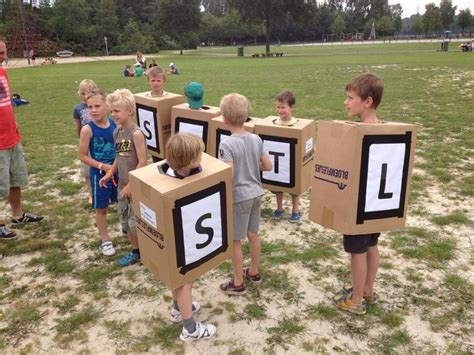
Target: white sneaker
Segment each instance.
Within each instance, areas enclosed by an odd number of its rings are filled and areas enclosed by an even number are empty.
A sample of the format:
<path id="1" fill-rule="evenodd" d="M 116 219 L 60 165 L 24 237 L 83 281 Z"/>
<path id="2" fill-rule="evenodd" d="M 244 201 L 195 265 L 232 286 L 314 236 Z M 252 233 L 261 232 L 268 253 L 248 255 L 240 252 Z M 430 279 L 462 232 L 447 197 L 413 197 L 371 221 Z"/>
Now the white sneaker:
<path id="1" fill-rule="evenodd" d="M 115 250 L 114 248 L 111 240 L 101 241 L 99 248 L 103 255 L 107 256 L 111 256 L 115 255 Z"/>
<path id="2" fill-rule="evenodd" d="M 173 307 L 172 306 L 170 313 L 170 320 L 175 323 L 181 322 L 182 320 L 181 312 Z M 193 314 L 198 313 L 201 307 L 199 303 L 200 302 L 194 301 L 196 302 L 192 302 L 192 312 Z"/>
<path id="3" fill-rule="evenodd" d="M 190 334 L 184 327 L 180 335 L 180 339 L 185 342 L 189 342 L 196 341 L 202 339 L 208 339 L 214 335 L 216 331 L 216 327 L 214 325 L 210 324 L 203 324 L 199 322 L 196 322 L 196 331 Z"/>

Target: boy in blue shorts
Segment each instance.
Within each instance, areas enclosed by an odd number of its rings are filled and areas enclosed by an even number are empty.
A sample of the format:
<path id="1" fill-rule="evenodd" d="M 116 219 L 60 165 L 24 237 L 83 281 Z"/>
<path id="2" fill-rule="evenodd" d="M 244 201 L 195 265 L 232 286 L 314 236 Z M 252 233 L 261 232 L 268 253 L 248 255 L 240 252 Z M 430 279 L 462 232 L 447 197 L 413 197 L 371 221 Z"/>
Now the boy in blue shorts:
<path id="1" fill-rule="evenodd" d="M 75 121 L 76 129 L 78 137 L 80 137 L 80 133 L 82 128 L 83 127 L 92 120 L 87 104 L 87 97 L 93 90 L 98 89 L 94 81 L 89 79 L 85 79 L 80 82 L 78 90 L 78 94 L 81 98 L 82 102 L 74 106 L 73 113 L 73 118 Z M 92 203 L 91 190 L 89 172 L 89 166 L 81 161 L 81 175 L 84 179 L 86 187 L 89 195 L 88 200 L 89 203 Z"/>
<path id="2" fill-rule="evenodd" d="M 99 184 L 100 179 L 112 168 L 115 156 L 113 133 L 116 127 L 114 121 L 107 116 L 106 95 L 103 91 L 96 89 L 91 92 L 87 98 L 87 104 L 93 120 L 83 127 L 80 133 L 79 150 L 79 156 L 80 160 L 90 166 L 90 177 L 92 193 L 92 206 L 96 211 L 96 222 L 99 232 L 101 238 L 100 249 L 103 255 L 110 256 L 114 255 L 115 251 L 111 240 L 108 234 L 107 217 L 107 210 L 110 202 L 117 202 L 117 186 L 115 182 L 119 180 L 117 175 L 102 188 Z"/>
<path id="3" fill-rule="evenodd" d="M 374 289 L 374 285 L 379 265 L 378 239 L 381 233 L 370 233 L 372 234 L 352 235 L 344 235 L 344 250 L 351 254 L 351 272 L 352 286 L 344 286 L 342 290 L 333 297 L 334 304 L 340 309 L 355 314 L 362 315 L 366 313 L 366 304 L 376 304 L 379 298 Z M 349 115 L 359 117 L 360 121 L 364 123 L 379 124 L 383 123 L 377 117 L 376 110 L 381 101 L 384 87 L 380 78 L 373 74 L 368 73 L 364 73 L 352 79 L 346 86 L 346 99 L 344 102 L 346 109 Z"/>
<path id="4" fill-rule="evenodd" d="M 244 277 L 255 283 L 261 282 L 261 277 L 258 271 L 260 259 L 260 242 L 258 234 L 261 204 L 261 197 L 264 192 L 261 185 L 260 170 L 269 171 L 273 168 L 268 154 L 264 150 L 263 143 L 259 136 L 247 132 L 243 127 L 250 113 L 250 103 L 246 97 L 239 94 L 234 93 L 223 96 L 220 106 L 224 122 L 231 132 L 231 136 L 221 143 L 219 147 L 219 158 L 233 167 L 233 251 L 232 260 L 233 278 L 219 286 L 222 292 L 229 295 L 242 295 L 247 292 Z M 250 248 L 250 267 L 243 269 L 243 255 L 241 241 L 248 237 Z"/>
<path id="5" fill-rule="evenodd" d="M 132 245 L 132 251 L 117 261 L 120 266 L 128 266 L 140 260 L 140 254 L 136 229 L 136 222 L 132 207 L 131 192 L 128 177 L 128 172 L 147 165 L 147 161 L 145 137 L 143 133 L 135 123 L 135 118 L 136 106 L 133 94 L 128 89 L 119 89 L 107 96 L 107 104 L 111 111 L 111 115 L 113 119 L 119 127 L 115 128 L 114 135 L 115 149 L 116 157 L 111 168 L 99 182 L 100 187 L 106 187 L 116 171 L 118 171 L 120 178 L 118 182 L 118 211 L 122 228 L 126 233 Z"/>

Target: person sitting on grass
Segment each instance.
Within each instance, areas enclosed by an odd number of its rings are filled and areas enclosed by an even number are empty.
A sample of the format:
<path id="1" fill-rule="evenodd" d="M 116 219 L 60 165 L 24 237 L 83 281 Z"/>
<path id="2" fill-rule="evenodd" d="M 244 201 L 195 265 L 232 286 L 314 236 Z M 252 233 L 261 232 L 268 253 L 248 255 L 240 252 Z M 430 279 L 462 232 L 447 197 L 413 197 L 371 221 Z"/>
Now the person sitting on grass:
<path id="1" fill-rule="evenodd" d="M 203 141 L 198 136 L 188 133 L 179 133 L 172 136 L 167 143 L 166 148 L 166 160 L 169 167 L 166 172 L 167 175 L 178 178 L 185 178 L 194 173 L 198 172 L 203 152 L 205 148 Z M 193 283 L 191 282 L 172 290 L 173 304 L 171 311 L 171 320 L 174 322 L 182 322 L 183 326 L 180 336 L 180 340 L 188 342 L 211 338 L 216 333 L 216 327 L 211 324 L 204 324 L 195 320 L 193 314 L 200 310 L 200 303 L 192 301 L 192 289 Z"/>
<path id="2" fill-rule="evenodd" d="M 124 69 L 123 71 L 123 75 L 126 77 L 131 77 L 135 76 L 135 72 L 131 65 L 127 64 Z"/>
<path id="3" fill-rule="evenodd" d="M 99 185 L 100 179 L 110 170 L 115 159 L 115 154 L 113 133 L 116 127 L 116 125 L 112 119 L 107 116 L 106 94 L 99 89 L 95 89 L 88 95 L 87 100 L 88 108 L 93 120 L 83 127 L 80 133 L 79 150 L 79 156 L 80 160 L 90 166 L 90 175 L 92 194 L 92 208 L 96 210 L 96 223 L 101 240 L 99 248 L 103 255 L 108 256 L 113 256 L 115 252 L 111 239 L 108 233 L 107 214 L 109 203 L 117 202 L 117 186 L 115 182 L 119 180 L 117 175 L 103 187 Z"/>
<path id="4" fill-rule="evenodd" d="M 355 314 L 362 315 L 366 313 L 366 304 L 376 304 L 379 298 L 374 289 L 374 285 L 379 265 L 379 260 L 378 239 L 381 233 L 369 233 L 371 234 L 349 235 L 343 235 L 344 250 L 351 254 L 351 272 L 352 286 L 346 286 L 333 297 L 334 304 L 340 309 Z M 349 115 L 358 117 L 362 123 L 379 124 L 383 123 L 377 117 L 376 110 L 381 101 L 384 87 L 380 78 L 373 74 L 365 73 L 354 78 L 346 85 L 346 99 L 344 102 L 346 109 Z"/>
<path id="5" fill-rule="evenodd" d="M 115 151 L 116 157 L 111 168 L 99 182 L 99 186 L 106 187 L 109 180 L 113 178 L 115 172 L 118 170 L 120 178 L 118 182 L 118 212 L 122 228 L 127 234 L 132 246 L 132 251 L 117 261 L 118 265 L 123 266 L 128 266 L 140 260 L 140 254 L 137 236 L 135 215 L 133 214 L 131 192 L 129 184 L 128 172 L 147 165 L 146 145 L 144 134 L 136 124 L 135 119 L 136 106 L 133 94 L 128 89 L 120 89 L 115 91 L 107 96 L 107 104 L 111 112 L 112 118 L 118 126 L 114 132 Z"/>
<path id="6" fill-rule="evenodd" d="M 261 277 L 259 273 L 260 253 L 260 241 L 258 236 L 261 205 L 261 198 L 264 192 L 261 185 L 260 170 L 267 171 L 272 170 L 272 164 L 268 155 L 264 150 L 263 142 L 259 136 L 246 131 L 243 127 L 250 113 L 250 103 L 246 97 L 239 94 L 234 93 L 226 95 L 221 99 L 220 106 L 225 125 L 230 129 L 232 135 L 219 144 L 219 159 L 232 166 L 233 176 L 233 235 L 232 262 L 233 278 L 219 286 L 220 291 L 228 295 L 242 295 L 246 293 L 247 289 L 244 278 L 256 283 L 261 282 Z M 241 242 L 244 238 L 248 238 L 250 247 L 250 267 L 243 269 L 243 255 Z"/>

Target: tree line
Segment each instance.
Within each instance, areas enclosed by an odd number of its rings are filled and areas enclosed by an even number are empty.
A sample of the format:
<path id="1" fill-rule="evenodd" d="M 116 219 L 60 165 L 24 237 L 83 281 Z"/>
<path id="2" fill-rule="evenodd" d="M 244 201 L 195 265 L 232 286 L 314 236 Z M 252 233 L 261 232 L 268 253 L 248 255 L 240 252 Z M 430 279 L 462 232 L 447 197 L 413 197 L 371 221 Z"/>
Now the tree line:
<path id="1" fill-rule="evenodd" d="M 391 36 L 398 33 L 425 34 L 432 35 L 456 26 L 463 32 L 474 25 L 473 17 L 468 8 L 456 14 L 457 9 L 450 0 L 441 0 L 438 6 L 434 3 L 426 5 L 424 14 L 402 19 L 403 10 L 400 4 L 389 5 L 387 0 L 327 0 L 323 2 L 315 0 L 56 0 L 23 1 L 19 0 L 0 0 L 0 35 L 10 42 L 9 47 L 19 51 L 25 43 L 39 53 L 67 49 L 77 53 L 90 54 L 104 53 L 106 48 L 110 54 L 132 53 L 138 50 L 145 52 L 156 52 L 160 49 L 177 49 L 194 48 L 198 45 L 237 44 L 266 41 L 268 53 L 270 42 L 315 41 L 354 38 L 347 34 L 357 34 L 357 38 L 367 38 L 374 27 L 378 37 Z"/>

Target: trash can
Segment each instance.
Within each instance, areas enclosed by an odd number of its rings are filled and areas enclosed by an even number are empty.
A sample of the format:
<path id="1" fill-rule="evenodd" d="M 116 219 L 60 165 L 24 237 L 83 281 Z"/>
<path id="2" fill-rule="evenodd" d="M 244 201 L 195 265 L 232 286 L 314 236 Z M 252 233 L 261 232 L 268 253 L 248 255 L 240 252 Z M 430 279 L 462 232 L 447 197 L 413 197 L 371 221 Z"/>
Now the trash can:
<path id="1" fill-rule="evenodd" d="M 240 46 L 242 47 L 238 47 L 238 56 L 244 56 L 244 47 Z"/>
<path id="2" fill-rule="evenodd" d="M 446 52 L 448 51 L 449 41 L 444 41 L 442 42 L 441 43 L 441 51 L 446 51 Z"/>

